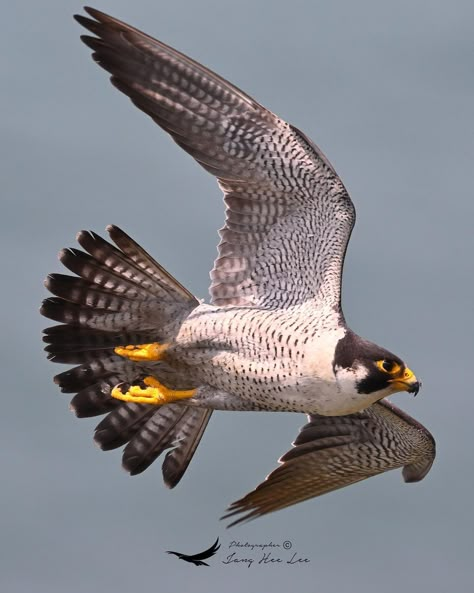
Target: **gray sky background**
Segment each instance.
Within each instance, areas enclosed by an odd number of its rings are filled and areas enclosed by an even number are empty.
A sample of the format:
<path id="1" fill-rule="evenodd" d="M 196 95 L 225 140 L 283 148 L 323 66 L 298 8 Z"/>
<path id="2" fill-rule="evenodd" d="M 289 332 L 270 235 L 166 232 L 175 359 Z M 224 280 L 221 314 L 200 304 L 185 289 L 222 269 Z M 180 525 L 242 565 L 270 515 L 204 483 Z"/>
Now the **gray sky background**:
<path id="1" fill-rule="evenodd" d="M 474 583 L 472 420 L 473 327 L 472 318 L 473 191 L 474 5 L 471 0 L 435 1 L 217 1 L 101 0 L 97 6 L 184 51 L 220 73 L 313 138 L 336 167 L 357 206 L 358 220 L 345 264 L 344 303 L 347 320 L 354 330 L 402 355 L 424 383 L 417 399 L 402 393 L 393 400 L 429 428 L 437 439 L 438 456 L 430 475 L 420 484 L 405 485 L 396 471 L 228 531 L 218 519 L 228 504 L 253 487 L 272 469 L 306 419 L 299 415 L 215 413 L 186 477 L 173 492 L 163 487 L 158 463 L 140 477 L 130 478 L 120 468 L 120 452 L 102 453 L 91 442 L 96 420 L 76 420 L 51 378 L 63 368 L 45 361 L 39 331 L 50 323 L 38 315 L 46 273 L 61 270 L 55 256 L 61 247 L 74 245 L 75 233 L 82 228 L 102 231 L 108 222 L 121 225 L 196 294 L 207 299 L 208 273 L 216 253 L 217 229 L 224 223 L 221 196 L 215 182 L 112 86 L 79 41 L 80 28 L 71 17 L 82 8 L 80 2 L 51 0 L 44 2 L 9 2 L 2 7 L 0 177 L 2 181 L 0 251 L 2 262 L 1 423 L 0 591 L 72 593 L 156 591 L 227 592 L 288 591 L 296 581 L 301 589 L 323 593 L 376 593 L 470 591 Z M 256 543 L 292 541 L 294 551 L 311 561 L 303 566 L 223 565 L 232 541 Z M 168 549 L 196 554 L 220 536 L 222 548 L 209 567 L 196 568 L 164 553 Z"/>

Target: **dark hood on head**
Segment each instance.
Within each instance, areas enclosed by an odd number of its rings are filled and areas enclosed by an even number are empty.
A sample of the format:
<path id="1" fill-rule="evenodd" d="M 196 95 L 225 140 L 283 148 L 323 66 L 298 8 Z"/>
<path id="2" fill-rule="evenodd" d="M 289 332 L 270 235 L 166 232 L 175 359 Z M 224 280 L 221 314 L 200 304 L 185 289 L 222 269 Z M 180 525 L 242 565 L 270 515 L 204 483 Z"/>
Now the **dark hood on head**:
<path id="1" fill-rule="evenodd" d="M 388 359 L 392 360 L 403 366 L 404 362 L 398 357 L 389 351 L 371 342 L 360 337 L 352 331 L 348 329 L 344 337 L 338 343 L 336 347 L 333 362 L 333 370 L 337 367 L 348 368 L 353 368 L 356 361 L 365 362 L 372 362 L 377 360 Z"/>

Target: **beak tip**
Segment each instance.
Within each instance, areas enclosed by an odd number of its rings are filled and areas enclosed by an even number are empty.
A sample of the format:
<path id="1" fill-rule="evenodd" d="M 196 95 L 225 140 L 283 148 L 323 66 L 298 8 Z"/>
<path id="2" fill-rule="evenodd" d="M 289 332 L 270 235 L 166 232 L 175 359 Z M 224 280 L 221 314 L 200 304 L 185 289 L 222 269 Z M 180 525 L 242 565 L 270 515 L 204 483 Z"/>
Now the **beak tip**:
<path id="1" fill-rule="evenodd" d="M 413 383 L 407 391 L 410 393 L 413 393 L 414 397 L 418 394 L 421 388 L 422 384 L 420 381 L 417 381 Z"/>

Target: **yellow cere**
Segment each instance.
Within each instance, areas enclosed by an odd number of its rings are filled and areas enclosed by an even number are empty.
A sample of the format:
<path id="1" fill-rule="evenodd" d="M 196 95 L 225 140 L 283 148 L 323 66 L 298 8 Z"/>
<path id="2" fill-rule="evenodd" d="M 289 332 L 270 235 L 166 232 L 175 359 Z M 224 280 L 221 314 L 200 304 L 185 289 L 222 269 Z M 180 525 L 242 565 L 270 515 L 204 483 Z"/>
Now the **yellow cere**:
<path id="1" fill-rule="evenodd" d="M 416 381 L 416 379 L 414 373 L 408 368 L 406 368 L 403 375 L 403 380 L 408 381 L 415 378 Z"/>

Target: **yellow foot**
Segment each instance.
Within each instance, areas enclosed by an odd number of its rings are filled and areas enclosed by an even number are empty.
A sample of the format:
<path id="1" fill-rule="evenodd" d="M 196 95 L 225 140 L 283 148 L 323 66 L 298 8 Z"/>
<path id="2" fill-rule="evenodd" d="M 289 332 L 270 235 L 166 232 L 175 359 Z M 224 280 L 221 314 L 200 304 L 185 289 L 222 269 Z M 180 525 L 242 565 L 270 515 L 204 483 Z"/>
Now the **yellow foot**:
<path id="1" fill-rule="evenodd" d="M 123 357 L 136 362 L 145 361 L 159 361 L 170 344 L 161 344 L 156 342 L 146 344 L 121 346 L 114 349 L 115 353 Z"/>
<path id="2" fill-rule="evenodd" d="M 111 393 L 112 397 L 123 401 L 144 404 L 149 404 L 160 405 L 172 402 L 181 399 L 192 398 L 195 394 L 197 389 L 185 390 L 173 390 L 169 389 L 163 385 L 155 378 L 151 376 L 147 376 L 143 381 L 146 386 L 145 388 L 135 385 L 131 386 L 124 394 L 119 386 L 114 387 Z"/>

